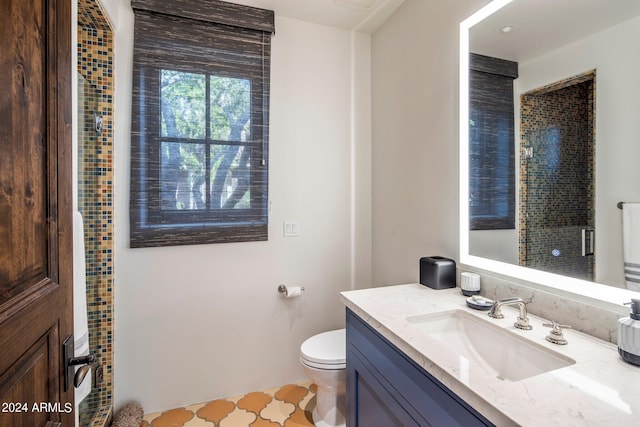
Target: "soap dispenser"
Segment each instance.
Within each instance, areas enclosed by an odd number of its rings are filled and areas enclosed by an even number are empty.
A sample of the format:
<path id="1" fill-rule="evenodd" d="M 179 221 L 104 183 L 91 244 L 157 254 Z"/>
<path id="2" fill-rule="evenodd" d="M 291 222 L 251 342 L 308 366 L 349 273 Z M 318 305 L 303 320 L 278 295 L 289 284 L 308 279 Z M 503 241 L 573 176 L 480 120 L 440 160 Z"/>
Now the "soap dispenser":
<path id="1" fill-rule="evenodd" d="M 618 324 L 618 351 L 623 360 L 632 364 L 640 366 L 640 299 L 632 299 L 631 303 L 625 303 L 625 305 L 631 305 L 631 310 L 630 317 L 624 317 L 619 319 Z"/>

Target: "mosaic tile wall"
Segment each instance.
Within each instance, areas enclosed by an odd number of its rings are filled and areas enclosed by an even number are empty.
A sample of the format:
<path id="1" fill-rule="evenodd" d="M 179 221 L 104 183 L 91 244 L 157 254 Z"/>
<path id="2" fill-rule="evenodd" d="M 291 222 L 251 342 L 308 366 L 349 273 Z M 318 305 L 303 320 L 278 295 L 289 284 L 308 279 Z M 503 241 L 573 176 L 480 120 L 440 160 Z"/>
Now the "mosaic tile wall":
<path id="1" fill-rule="evenodd" d="M 81 426 L 100 426 L 106 424 L 106 419 L 111 411 L 113 387 L 113 183 L 113 34 L 106 16 L 97 0 L 78 0 L 78 71 L 84 82 L 83 96 L 78 105 L 80 111 L 78 153 L 79 174 L 78 179 L 78 207 L 84 218 L 87 277 L 87 297 L 90 349 L 104 369 L 103 379 L 100 384 L 95 384 L 91 393 L 80 406 Z M 103 118 L 103 130 L 99 136 L 93 129 L 93 115 L 95 111 Z"/>
<path id="2" fill-rule="evenodd" d="M 595 225 L 594 192 L 594 118 L 595 72 L 591 72 L 523 95 L 521 101 L 520 194 L 519 213 L 519 260 L 521 265 L 587 280 L 593 280 L 595 260 L 593 256 L 582 257 L 582 229 L 593 229 Z M 525 149 L 533 148 L 533 154 L 526 155 Z"/>

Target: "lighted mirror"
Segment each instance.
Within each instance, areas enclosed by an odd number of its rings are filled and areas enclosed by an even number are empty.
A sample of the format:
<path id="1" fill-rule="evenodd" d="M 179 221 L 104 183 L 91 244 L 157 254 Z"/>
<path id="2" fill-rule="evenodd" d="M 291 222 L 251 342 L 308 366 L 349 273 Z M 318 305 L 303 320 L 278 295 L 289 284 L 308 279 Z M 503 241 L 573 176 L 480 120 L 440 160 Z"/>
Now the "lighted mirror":
<path id="1" fill-rule="evenodd" d="M 625 260 L 623 254 L 623 203 L 640 203 L 640 130 L 636 124 L 640 115 L 640 58 L 637 54 L 640 37 L 640 0 L 494 0 L 461 24 L 460 80 L 460 256 L 462 264 L 574 293 L 619 303 L 640 287 L 625 275 Z"/>

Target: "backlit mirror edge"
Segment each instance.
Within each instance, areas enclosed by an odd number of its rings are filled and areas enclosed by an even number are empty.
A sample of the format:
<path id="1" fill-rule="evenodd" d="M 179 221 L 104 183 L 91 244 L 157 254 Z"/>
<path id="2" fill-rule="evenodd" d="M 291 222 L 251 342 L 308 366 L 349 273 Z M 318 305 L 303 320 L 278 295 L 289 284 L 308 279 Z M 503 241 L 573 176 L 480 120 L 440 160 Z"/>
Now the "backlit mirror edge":
<path id="1" fill-rule="evenodd" d="M 469 254 L 469 210 L 468 201 L 469 179 L 468 171 L 469 161 L 468 139 L 469 135 L 469 102 L 468 98 L 469 88 L 469 31 L 471 27 L 514 0 L 494 0 L 460 23 L 459 118 L 459 169 L 459 264 L 462 269 L 478 270 L 479 273 L 494 274 L 505 280 L 510 281 L 516 280 L 525 282 L 524 286 L 547 291 L 558 291 L 574 299 L 586 302 L 591 302 L 595 305 L 605 308 L 619 308 L 623 302 L 629 301 L 633 298 L 640 298 L 639 293 L 627 290 L 532 269 L 476 256 Z"/>

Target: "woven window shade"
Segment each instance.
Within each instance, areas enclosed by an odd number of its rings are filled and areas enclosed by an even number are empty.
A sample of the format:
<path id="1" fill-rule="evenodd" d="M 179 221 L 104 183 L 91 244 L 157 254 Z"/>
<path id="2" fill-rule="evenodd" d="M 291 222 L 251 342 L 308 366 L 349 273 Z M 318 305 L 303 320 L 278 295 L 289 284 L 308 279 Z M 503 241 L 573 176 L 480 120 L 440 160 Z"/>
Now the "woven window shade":
<path id="1" fill-rule="evenodd" d="M 513 81 L 518 75 L 518 63 L 471 53 L 470 58 L 470 134 L 469 141 L 470 157 L 469 161 L 470 215 L 470 230 L 511 229 L 515 228 L 515 153 Z"/>
<path id="2" fill-rule="evenodd" d="M 131 5 L 135 13 L 142 11 L 161 14 L 167 16 L 174 16 L 217 24 L 243 28 L 270 33 L 275 33 L 274 16 L 273 11 L 226 2 L 213 0 L 131 0 Z"/>
<path id="3" fill-rule="evenodd" d="M 272 11 L 212 0 L 187 1 L 183 0 L 131 0 L 135 15 L 131 154 L 130 219 L 130 247 L 165 246 L 267 240 L 268 149 L 270 52 L 271 38 L 274 31 L 274 16 Z M 207 105 L 201 135 L 185 137 L 181 135 L 164 136 L 161 102 L 161 76 L 166 70 L 191 76 L 201 76 L 206 85 L 202 105 Z M 212 126 L 210 82 L 215 78 L 250 82 L 250 119 L 246 128 L 247 140 L 216 141 Z M 166 209 L 167 185 L 173 192 L 171 177 L 181 175 L 183 166 L 163 163 L 161 151 L 172 145 L 199 147 L 203 153 L 201 177 L 191 195 L 197 192 L 195 207 Z M 213 205 L 216 184 L 212 181 L 214 162 L 225 149 L 231 152 L 247 154 L 246 158 L 239 155 L 233 161 L 250 164 L 245 173 L 249 181 L 246 205 L 242 210 Z"/>

